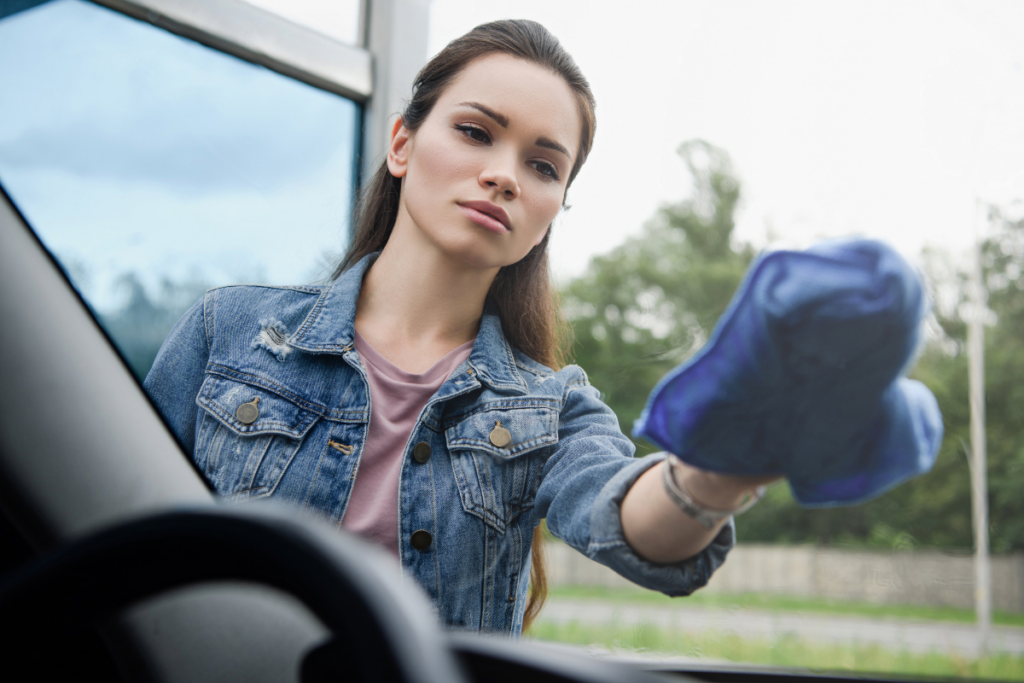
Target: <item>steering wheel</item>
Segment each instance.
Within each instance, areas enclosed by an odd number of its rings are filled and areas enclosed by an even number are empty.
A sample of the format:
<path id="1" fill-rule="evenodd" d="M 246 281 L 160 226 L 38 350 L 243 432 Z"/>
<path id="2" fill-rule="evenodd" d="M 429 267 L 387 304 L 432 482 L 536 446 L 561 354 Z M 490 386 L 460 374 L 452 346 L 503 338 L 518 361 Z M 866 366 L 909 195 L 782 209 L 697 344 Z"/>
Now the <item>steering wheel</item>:
<path id="1" fill-rule="evenodd" d="M 67 545 L 4 578 L 0 585 L 0 624 L 8 624 L 5 648 L 16 655 L 5 661 L 5 669 L 44 653 L 54 634 L 113 615 L 135 603 L 169 590 L 202 582 L 229 580 L 258 583 L 296 596 L 334 635 L 330 651 L 344 653 L 346 680 L 404 683 L 464 682 L 464 678 L 433 617 L 428 600 L 400 577 L 396 569 L 374 547 L 293 511 L 269 506 L 216 507 L 161 514 L 122 524 Z"/>

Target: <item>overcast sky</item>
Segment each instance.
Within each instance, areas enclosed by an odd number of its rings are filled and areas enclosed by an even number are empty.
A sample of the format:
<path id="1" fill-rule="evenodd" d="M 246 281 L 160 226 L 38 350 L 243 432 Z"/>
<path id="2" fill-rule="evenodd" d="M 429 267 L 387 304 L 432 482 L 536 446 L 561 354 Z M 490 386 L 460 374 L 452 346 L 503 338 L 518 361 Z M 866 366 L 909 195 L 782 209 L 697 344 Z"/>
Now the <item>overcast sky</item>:
<path id="1" fill-rule="evenodd" d="M 1024 195 L 1024 2 L 689 2 L 642 0 L 606 4 L 564 0 L 497 3 L 468 0 L 432 0 L 431 52 L 478 23 L 508 15 L 540 20 L 562 40 L 590 79 L 598 101 L 598 131 L 594 152 L 570 193 L 573 209 L 563 217 L 553 245 L 556 270 L 562 277 L 580 272 L 592 254 L 608 250 L 639 229 L 661 204 L 680 200 L 687 193 L 687 177 L 675 150 L 683 140 L 701 137 L 729 151 L 741 180 L 745 197 L 739 216 L 739 236 L 763 246 L 774 232 L 776 245 L 805 245 L 818 236 L 857 233 L 884 237 L 912 257 L 927 243 L 961 251 L 972 242 L 974 197 L 1007 205 Z"/>
<path id="2" fill-rule="evenodd" d="M 347 100 L 207 48 L 87 2 L 60 0 L 0 20 L 0 91 L 15 107 L 0 99 L 0 180 L 48 248 L 75 274 L 75 283 L 97 309 L 109 313 L 124 303 L 130 290 L 117 284 L 131 272 L 157 297 L 164 279 L 179 283 L 199 280 L 208 286 L 242 282 L 289 284 L 309 282 L 325 274 L 324 259 L 344 248 L 344 218 L 349 214 L 357 107 Z"/>
<path id="3" fill-rule="evenodd" d="M 593 154 L 569 194 L 573 208 L 556 225 L 552 253 L 556 275 L 562 280 L 580 273 L 594 254 L 606 252 L 639 231 L 660 205 L 686 197 L 689 183 L 676 150 L 684 140 L 701 137 L 730 152 L 744 191 L 737 236 L 760 247 L 805 246 L 818 237 L 857 233 L 886 238 L 913 259 L 927 243 L 963 255 L 974 237 L 976 197 L 1024 212 L 1024 15 L 1023 2 L 741 2 L 526 0 L 497 3 L 474 0 L 433 0 L 430 7 L 430 54 L 477 24 L 500 17 L 529 17 L 544 23 L 562 40 L 592 82 L 598 103 L 598 130 Z M 144 268 L 154 281 L 166 271 L 200 267 L 182 231 L 200 234 L 210 260 L 264 274 L 269 282 L 313 279 L 308 254 L 340 249 L 339 219 L 347 210 L 352 104 L 91 5 L 67 0 L 9 17 L 0 25 L 3 92 L 18 93 L 20 108 L 0 108 L 0 156 L 7 183 L 53 249 L 114 276 L 129 267 Z M 252 0 L 349 42 L 354 40 L 358 0 Z M 284 225 L 301 252 L 285 258 L 275 238 Z M 252 275 L 204 274 L 214 285 Z M 290 207 L 286 220 L 268 207 Z M 271 254 L 245 256 L 262 244 Z M 144 248 L 157 262 L 150 264 L 137 254 Z M 210 183 L 211 172 L 230 183 Z M 184 178 L 192 192 L 177 191 Z"/>
<path id="4" fill-rule="evenodd" d="M 562 218 L 553 242 L 553 263 L 562 279 L 580 272 L 593 254 L 609 250 L 635 231 L 663 204 L 684 198 L 688 179 L 675 151 L 682 141 L 698 136 L 729 151 L 743 185 L 744 199 L 739 216 L 738 236 L 761 246 L 804 246 L 820 237 L 855 233 L 883 237 L 914 258 L 927 243 L 961 253 L 974 239 L 977 199 L 1007 207 L 1024 196 L 1024 4 L 1015 0 L 974 2 L 902 1 L 736 1 L 636 0 L 604 3 L 591 0 L 431 0 L 430 54 L 479 23 L 499 18 L 527 17 L 545 24 L 572 53 L 592 83 L 598 102 L 598 132 L 594 152 L 569 195 L 573 210 Z M 252 0 L 346 39 L 354 37 L 356 0 Z"/>

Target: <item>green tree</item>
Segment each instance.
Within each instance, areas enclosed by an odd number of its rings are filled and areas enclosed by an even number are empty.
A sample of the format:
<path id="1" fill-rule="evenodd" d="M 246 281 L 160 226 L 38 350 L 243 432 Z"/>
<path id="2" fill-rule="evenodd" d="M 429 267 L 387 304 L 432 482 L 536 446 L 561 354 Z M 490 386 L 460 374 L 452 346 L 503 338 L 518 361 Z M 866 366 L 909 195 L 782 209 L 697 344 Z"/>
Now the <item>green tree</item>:
<path id="1" fill-rule="evenodd" d="M 989 309 L 995 313 L 995 324 L 986 329 L 985 359 L 989 500 L 992 548 L 997 551 L 1024 549 L 1024 500 L 1020 497 L 1024 487 L 1024 371 L 1024 244 L 1024 218 L 1012 220 L 998 209 L 992 208 L 992 224 L 997 228 L 983 246 L 982 259 Z M 963 406 L 960 412 L 966 415 L 966 360 L 958 365 L 957 377 L 964 391 L 958 397 Z M 968 431 L 965 423 L 955 425 L 963 434 Z"/>
<path id="2" fill-rule="evenodd" d="M 177 282 L 164 278 L 157 296 L 151 296 L 143 285 L 136 273 L 129 271 L 120 275 L 117 283 L 127 296 L 125 303 L 119 310 L 106 314 L 98 314 L 98 320 L 112 340 L 137 378 L 141 380 L 147 375 L 164 340 L 174 325 L 189 307 L 203 296 L 209 285 L 197 277 Z"/>
<path id="3" fill-rule="evenodd" d="M 584 274 L 569 284 L 563 292 L 566 314 L 575 332 L 573 355 L 619 417 L 624 433 L 630 433 L 652 387 L 665 373 L 699 348 L 733 295 L 754 253 L 751 247 L 734 240 L 735 213 L 740 197 L 740 186 L 726 152 L 700 139 L 683 142 L 678 151 L 692 176 L 693 194 L 680 203 L 665 206 L 644 226 L 642 232 L 608 254 L 594 258 Z M 640 443 L 641 453 L 653 450 L 647 443 Z"/>
<path id="4" fill-rule="evenodd" d="M 969 462 L 970 442 L 965 310 L 968 274 L 965 266 L 955 267 L 944 255 L 933 252 L 925 255 L 935 300 L 935 327 L 912 376 L 924 382 L 935 394 L 943 414 L 946 435 L 933 470 L 862 506 L 813 511 L 800 510 L 783 487 L 775 488 L 760 509 L 743 520 L 739 536 L 745 541 L 830 543 L 892 547 L 925 546 L 970 550 L 973 545 Z M 1020 380 L 1024 375 L 1024 220 L 1011 220 L 994 208 L 991 217 L 995 230 L 982 247 L 984 280 L 989 293 L 988 304 L 995 322 L 986 328 L 986 394 L 990 536 L 992 549 L 998 553 L 1024 549 L 1024 501 L 1019 493 L 1024 489 L 1024 386 Z"/>
<path id="5" fill-rule="evenodd" d="M 694 181 L 691 195 L 681 202 L 661 208 L 640 233 L 606 255 L 594 258 L 586 272 L 564 289 L 566 313 L 575 333 L 574 355 L 619 418 L 623 431 L 630 433 L 652 387 L 668 371 L 699 348 L 730 301 L 755 251 L 734 239 L 735 212 L 742 193 L 727 153 L 700 139 L 685 142 L 678 150 Z M 785 485 L 773 487 L 764 501 L 740 521 L 739 534 L 742 541 L 805 543 L 901 548 L 924 546 L 969 550 L 973 543 L 969 475 L 969 417 L 964 312 L 967 275 L 936 252 L 925 255 L 936 304 L 928 342 L 912 375 L 934 391 L 945 419 L 945 439 L 933 470 L 861 506 L 806 511 L 796 504 Z M 993 209 L 994 234 L 983 246 L 984 274 L 996 323 L 986 329 L 987 426 L 992 549 L 1000 553 L 1024 548 L 1024 402 L 1024 223 Z M 639 443 L 639 455 L 654 450 L 648 444 Z"/>

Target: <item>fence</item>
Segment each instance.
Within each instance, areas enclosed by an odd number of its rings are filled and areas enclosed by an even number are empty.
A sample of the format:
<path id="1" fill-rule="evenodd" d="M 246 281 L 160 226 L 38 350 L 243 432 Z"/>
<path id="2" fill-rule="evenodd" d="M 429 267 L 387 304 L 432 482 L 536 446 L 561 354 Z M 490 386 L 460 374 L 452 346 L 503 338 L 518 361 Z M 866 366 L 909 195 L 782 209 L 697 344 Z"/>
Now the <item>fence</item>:
<path id="1" fill-rule="evenodd" d="M 750 544 L 735 547 L 704 590 L 725 593 L 744 593 L 751 592 L 878 604 L 907 604 L 972 608 L 974 604 L 974 570 L 972 557 L 945 554 L 937 551 L 906 551 L 878 552 Z M 628 581 L 561 543 L 551 543 L 547 546 L 550 585 L 630 586 Z M 1024 612 L 1024 553 L 991 557 L 993 605 L 996 610 L 1018 613 Z"/>

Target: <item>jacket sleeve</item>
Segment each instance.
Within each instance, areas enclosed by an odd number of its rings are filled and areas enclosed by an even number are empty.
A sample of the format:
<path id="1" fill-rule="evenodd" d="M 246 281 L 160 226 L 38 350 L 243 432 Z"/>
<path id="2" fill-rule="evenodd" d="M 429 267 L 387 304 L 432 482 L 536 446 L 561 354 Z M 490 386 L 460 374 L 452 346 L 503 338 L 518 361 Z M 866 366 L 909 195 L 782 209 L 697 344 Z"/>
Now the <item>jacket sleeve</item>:
<path id="1" fill-rule="evenodd" d="M 625 495 L 640 475 L 663 460 L 665 453 L 654 454 L 640 459 L 632 458 L 635 446 L 621 431 L 616 417 L 578 368 L 579 377 L 569 383 L 563 403 L 557 450 L 548 460 L 537 496 L 535 512 L 539 518 L 546 517 L 548 528 L 552 533 L 593 560 L 607 566 L 634 583 L 673 596 L 687 595 L 707 584 L 711 575 L 724 561 L 726 555 L 735 543 L 735 531 L 732 518 L 708 546 L 698 554 L 679 563 L 661 565 L 647 561 L 634 552 L 625 540 L 621 524 L 620 507 Z"/>
<path id="2" fill-rule="evenodd" d="M 192 306 L 175 325 L 163 343 L 144 382 L 144 388 L 177 438 L 190 456 L 194 456 L 195 433 L 198 408 L 196 402 L 205 374 L 205 370 L 210 351 L 207 314 L 210 293 Z"/>

